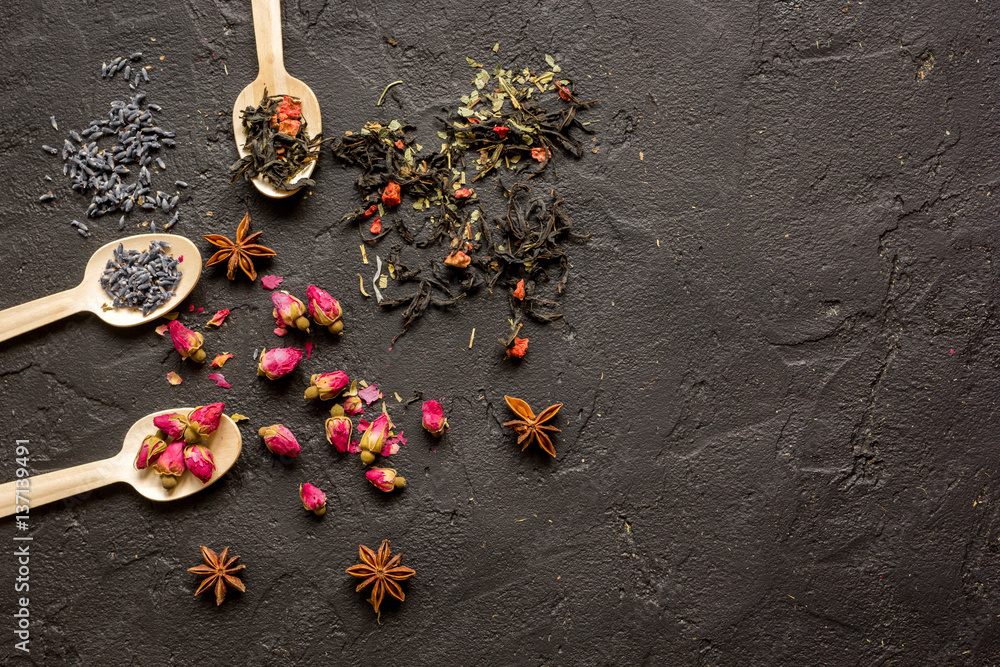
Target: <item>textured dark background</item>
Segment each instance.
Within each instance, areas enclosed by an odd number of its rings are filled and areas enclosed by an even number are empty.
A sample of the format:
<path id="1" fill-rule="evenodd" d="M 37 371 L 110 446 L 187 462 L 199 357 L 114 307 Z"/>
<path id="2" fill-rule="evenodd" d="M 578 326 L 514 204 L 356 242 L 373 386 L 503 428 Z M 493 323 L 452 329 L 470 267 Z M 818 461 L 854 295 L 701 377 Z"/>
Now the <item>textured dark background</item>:
<path id="1" fill-rule="evenodd" d="M 424 145 L 435 145 L 433 113 L 470 89 L 466 58 L 539 66 L 549 51 L 596 106 L 597 153 L 561 162 L 557 188 L 591 243 L 570 248 L 574 269 L 563 303 L 568 327 L 530 327 L 531 349 L 521 365 L 505 362 L 494 339 L 505 331 L 506 300 L 486 294 L 428 317 L 388 350 L 401 321 L 359 295 L 357 234 L 335 222 L 355 201 L 351 179 L 325 152 L 313 195 L 282 204 L 263 201 L 244 185 L 228 186 L 232 101 L 256 72 L 249 1 L 57 2 L 8 3 L 0 41 L 1 307 L 74 286 L 92 249 L 118 236 L 108 218 L 84 241 L 65 226 L 86 208 L 38 145 L 56 144 L 128 92 L 122 83 L 99 80 L 100 62 L 139 49 L 156 68 L 146 89 L 181 142 L 156 185 L 187 179 L 178 234 L 231 233 L 246 208 L 278 256 L 269 268 L 297 295 L 315 281 L 342 299 L 347 332 L 339 341 L 314 332 L 315 354 L 288 382 L 267 383 L 253 376 L 252 349 L 274 344 L 267 291 L 208 270 L 190 302 L 207 312 L 182 321 L 199 324 L 218 308 L 233 308 L 229 324 L 208 335 L 208 352 L 233 351 L 227 392 L 191 370 L 151 328 L 118 331 L 80 315 L 0 346 L 0 477 L 12 478 L 14 438 L 31 439 L 33 471 L 44 472 L 112 455 L 131 422 L 154 409 L 219 400 L 250 417 L 242 459 L 223 481 L 192 499 L 156 506 L 121 486 L 32 512 L 31 663 L 41 665 L 306 664 L 998 665 L 1000 453 L 996 452 L 996 196 L 997 8 L 989 2 L 731 2 L 287 2 L 284 11 L 286 65 L 318 93 L 327 136 L 396 116 L 419 124 Z M 407 397 L 417 390 L 443 399 L 453 429 L 441 445 L 422 434 L 417 410 L 392 412 L 411 439 L 393 463 L 411 482 L 401 495 L 383 496 L 362 478 L 358 461 L 334 456 L 322 436 L 323 409 L 300 399 L 308 373 L 341 368 Z M 380 624 L 343 569 L 355 562 L 358 542 L 374 546 L 387 537 L 417 572 L 404 605 L 387 605 Z M 505 392 L 539 405 L 564 401 L 555 461 L 532 449 L 522 454 L 503 429 Z M 193 594 L 198 545 L 232 546 L 246 564 L 247 594 L 233 594 L 221 608 Z M 305 453 L 290 465 L 271 458 L 253 431 L 278 420 L 299 434 Z M 14 560 L 3 547 L 0 658 L 13 656 Z M 330 510 L 321 521 L 301 510 L 296 487 L 308 479 L 328 490 Z M 403 78 L 385 109 L 373 106 L 385 83 Z M 169 369 L 187 378 L 180 388 L 166 384 Z M 50 186 L 59 196 L 51 205 L 35 201 Z M 2 541 L 16 533 L 9 519 L 0 524 Z"/>

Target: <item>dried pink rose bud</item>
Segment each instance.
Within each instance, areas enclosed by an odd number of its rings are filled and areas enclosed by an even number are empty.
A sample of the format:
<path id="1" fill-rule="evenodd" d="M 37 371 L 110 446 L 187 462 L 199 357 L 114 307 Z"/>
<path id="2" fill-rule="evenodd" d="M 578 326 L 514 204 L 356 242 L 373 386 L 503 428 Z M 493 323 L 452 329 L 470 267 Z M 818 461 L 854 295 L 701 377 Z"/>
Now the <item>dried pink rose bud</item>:
<path id="1" fill-rule="evenodd" d="M 206 353 L 201 349 L 203 344 L 203 335 L 195 332 L 182 325 L 178 320 L 174 320 L 168 323 L 168 330 L 175 348 L 182 358 L 189 359 L 198 363 L 203 363 L 206 358 Z"/>
<path id="2" fill-rule="evenodd" d="M 326 513 L 326 494 L 317 487 L 309 483 L 304 483 L 300 485 L 300 496 L 305 509 L 313 511 L 316 515 L 321 516 Z"/>
<path id="3" fill-rule="evenodd" d="M 204 484 L 210 480 L 216 468 L 213 455 L 207 448 L 199 444 L 184 447 L 184 462 L 187 469 Z"/>
<path id="4" fill-rule="evenodd" d="M 225 406 L 224 401 L 203 406 L 197 406 L 188 417 L 188 423 L 183 436 L 187 443 L 197 443 L 201 438 L 206 437 L 218 429 L 222 413 Z"/>
<path id="5" fill-rule="evenodd" d="M 382 491 L 388 492 L 405 487 L 406 481 L 404 477 L 398 476 L 395 469 L 387 468 L 372 468 L 366 471 L 366 478 L 374 485 Z"/>
<path id="6" fill-rule="evenodd" d="M 385 412 L 377 417 L 364 432 L 360 441 L 361 457 L 362 462 L 366 465 L 371 465 L 375 459 L 375 455 L 381 453 L 387 435 L 393 424 L 387 414 Z"/>
<path id="7" fill-rule="evenodd" d="M 167 436 L 171 438 L 181 438 L 188 424 L 187 416 L 181 413 L 175 412 L 155 416 L 152 423 Z"/>
<path id="8" fill-rule="evenodd" d="M 351 448 L 351 439 L 353 428 L 353 424 L 350 418 L 346 416 L 342 407 L 336 404 L 331 410 L 331 417 L 326 420 L 325 426 L 326 438 L 335 448 L 339 453 L 348 453 Z"/>
<path id="9" fill-rule="evenodd" d="M 318 325 L 327 327 L 331 333 L 342 334 L 343 329 L 342 316 L 342 310 L 338 301 L 325 291 L 311 284 L 307 289 L 307 298 L 309 314 Z"/>
<path id="10" fill-rule="evenodd" d="M 159 455 L 163 453 L 167 447 L 167 443 L 160 435 L 154 434 L 145 437 L 141 445 L 134 462 L 134 467 L 138 470 L 144 469 L 154 464 Z"/>
<path id="11" fill-rule="evenodd" d="M 184 459 L 184 442 L 180 439 L 169 444 L 163 452 L 156 460 L 154 468 L 159 475 L 163 487 L 167 489 L 171 489 L 175 487 L 179 478 L 186 469 Z"/>
<path id="12" fill-rule="evenodd" d="M 447 419 L 444 416 L 443 408 L 440 402 L 433 400 L 426 400 L 422 406 L 422 413 L 423 417 L 422 422 L 424 428 L 436 437 L 440 437 L 449 426 Z"/>
<path id="13" fill-rule="evenodd" d="M 315 399 L 328 400 L 337 397 L 349 384 L 349 379 L 347 374 L 343 371 L 329 372 L 331 373 L 316 374 L 312 375 L 310 381 L 310 386 L 305 391 L 305 399 Z"/>
<path id="14" fill-rule="evenodd" d="M 259 430 L 259 434 L 264 440 L 266 447 L 272 452 L 276 454 L 292 457 L 296 457 L 299 455 L 301 448 L 295 437 L 288 428 L 281 424 L 276 424 L 267 427 L 263 427 Z"/>
<path id="15" fill-rule="evenodd" d="M 270 350 L 263 350 L 260 354 L 257 374 L 272 380 L 279 378 L 291 372 L 297 365 L 303 356 L 303 352 L 297 348 L 274 348 Z"/>
<path id="16" fill-rule="evenodd" d="M 302 301 L 285 291 L 276 291 L 272 293 L 272 301 L 274 305 L 273 315 L 278 322 L 279 326 L 288 327 L 294 327 L 304 331 L 309 331 L 309 320 L 304 316 L 306 312 L 306 306 Z"/>

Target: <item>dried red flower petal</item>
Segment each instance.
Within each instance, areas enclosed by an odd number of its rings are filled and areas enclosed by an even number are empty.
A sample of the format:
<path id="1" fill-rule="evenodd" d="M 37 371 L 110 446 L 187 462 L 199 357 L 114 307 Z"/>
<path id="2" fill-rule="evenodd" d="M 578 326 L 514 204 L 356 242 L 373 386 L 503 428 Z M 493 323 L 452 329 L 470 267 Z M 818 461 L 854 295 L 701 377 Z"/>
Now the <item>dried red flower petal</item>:
<path id="1" fill-rule="evenodd" d="M 382 232 L 381 225 L 381 217 L 377 217 L 371 224 L 370 231 L 371 234 L 376 235 Z"/>
<path id="2" fill-rule="evenodd" d="M 513 293 L 514 297 L 520 300 L 523 300 L 525 296 L 524 280 L 522 278 L 517 284 L 516 288 Z"/>
<path id="3" fill-rule="evenodd" d="M 394 182 L 390 182 L 383 191 L 381 198 L 383 203 L 389 206 L 398 206 L 401 202 L 401 189 L 399 184 Z"/>
<path id="4" fill-rule="evenodd" d="M 509 131 L 509 128 L 505 126 L 497 126 L 492 129 L 499 136 L 500 140 L 505 139 Z"/>
<path id="5" fill-rule="evenodd" d="M 523 338 L 515 337 L 512 346 L 507 351 L 507 356 L 512 357 L 523 358 L 528 348 L 529 338 Z"/>
<path id="6" fill-rule="evenodd" d="M 480 120 L 477 118 L 471 117 L 467 120 L 471 123 L 476 124 L 480 123 Z"/>

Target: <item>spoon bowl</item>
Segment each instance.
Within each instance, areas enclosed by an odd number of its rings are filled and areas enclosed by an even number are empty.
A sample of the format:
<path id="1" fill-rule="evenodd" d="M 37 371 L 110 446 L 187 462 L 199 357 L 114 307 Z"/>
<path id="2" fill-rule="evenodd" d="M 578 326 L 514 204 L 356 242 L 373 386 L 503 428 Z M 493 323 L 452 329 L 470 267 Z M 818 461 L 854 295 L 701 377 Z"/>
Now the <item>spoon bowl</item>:
<path id="1" fill-rule="evenodd" d="M 239 457 L 242 445 L 241 433 L 230 417 L 222 414 L 218 429 L 202 442 L 212 453 L 216 467 L 211 478 L 204 484 L 187 471 L 180 477 L 176 486 L 169 490 L 163 487 L 158 474 L 153 469 L 136 470 L 134 461 L 145 436 L 155 433 L 157 429 L 153 422 L 154 417 L 173 412 L 189 412 L 193 408 L 178 408 L 152 413 L 135 422 L 126 434 L 121 451 L 114 457 L 65 469 L 21 479 L 0 485 L 0 518 L 16 513 L 24 513 L 41 505 L 89 491 L 116 482 L 126 482 L 146 498 L 159 502 L 175 500 L 189 496 L 215 483 L 229 470 Z"/>
<path id="2" fill-rule="evenodd" d="M 117 240 L 100 247 L 92 256 L 86 265 L 83 281 L 75 288 L 0 311 L 0 342 L 79 312 L 90 311 L 111 325 L 119 327 L 132 327 L 152 321 L 173 309 L 190 293 L 199 280 L 202 268 L 202 258 L 196 245 L 186 237 L 170 234 L 143 234 Z M 184 257 L 179 267 L 181 278 L 174 295 L 163 304 L 144 316 L 140 310 L 125 307 L 116 309 L 112 308 L 112 301 L 100 284 L 99 279 L 114 251 L 120 243 L 125 249 L 145 250 L 154 239 L 170 244 L 167 254 L 176 258 Z"/>
<path id="3" fill-rule="evenodd" d="M 252 0 L 252 5 L 259 70 L 257 78 L 243 89 L 235 101 L 233 109 L 233 124 L 237 147 L 241 157 L 248 155 L 241 117 L 241 112 L 247 107 L 256 107 L 262 99 L 266 90 L 269 95 L 286 95 L 300 99 L 302 104 L 302 117 L 307 123 L 310 136 L 315 137 L 322 133 L 322 127 L 319 103 L 314 93 L 304 82 L 289 75 L 284 66 L 281 31 L 280 0 Z M 258 191 L 271 198 L 286 198 L 296 193 L 300 188 L 285 190 L 276 188 L 258 175 L 252 182 Z M 317 163 L 314 159 L 288 181 L 291 186 L 310 177 Z"/>

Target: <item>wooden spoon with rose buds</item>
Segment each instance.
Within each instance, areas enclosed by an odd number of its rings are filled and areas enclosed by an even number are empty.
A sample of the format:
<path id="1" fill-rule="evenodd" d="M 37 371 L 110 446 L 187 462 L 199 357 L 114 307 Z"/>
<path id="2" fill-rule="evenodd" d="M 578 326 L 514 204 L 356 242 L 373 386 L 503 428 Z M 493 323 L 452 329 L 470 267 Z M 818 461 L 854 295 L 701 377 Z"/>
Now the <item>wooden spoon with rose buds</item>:
<path id="1" fill-rule="evenodd" d="M 213 484 L 227 472 L 237 460 L 241 451 L 242 439 L 237 425 L 226 415 L 221 415 L 218 429 L 207 438 L 204 443 L 213 455 L 216 468 L 208 483 L 203 483 L 187 470 L 173 489 L 168 490 L 164 488 L 157 473 L 151 468 L 136 470 L 133 463 L 144 438 L 158 431 L 152 420 L 159 415 L 174 412 L 190 412 L 193 408 L 179 408 L 156 412 L 145 416 L 132 425 L 125 437 L 121 451 L 114 457 L 65 469 L 24 478 L 0 485 L 0 517 L 24 513 L 41 505 L 66 498 L 117 482 L 126 482 L 147 499 L 158 501 L 176 500 L 193 494 Z"/>
<path id="2" fill-rule="evenodd" d="M 170 234 L 143 234 L 120 239 L 104 245 L 95 252 L 86 265 L 83 281 L 74 288 L 0 311 L 0 341 L 4 341 L 76 313 L 86 311 L 92 312 L 109 324 L 119 327 L 132 327 L 152 321 L 173 309 L 189 294 L 198 282 L 202 268 L 202 258 L 196 245 L 186 237 Z M 112 300 L 100 285 L 100 278 L 119 243 L 127 250 L 145 251 L 154 240 L 164 241 L 170 246 L 165 253 L 175 258 L 184 258 L 178 268 L 182 277 L 175 290 L 175 294 L 164 303 L 144 316 L 141 310 L 126 307 L 111 309 Z"/>
<path id="3" fill-rule="evenodd" d="M 255 108 L 260 104 L 266 88 L 269 95 L 285 95 L 300 99 L 302 106 L 302 118 L 307 122 L 309 135 L 315 137 L 322 133 L 320 109 L 316 95 L 304 82 L 291 76 L 284 67 L 281 22 L 280 0 L 252 0 L 252 11 L 259 70 L 256 79 L 244 88 L 236 99 L 233 109 L 233 126 L 238 150 L 241 157 L 248 155 L 241 114 L 247 107 Z M 295 194 L 301 188 L 277 189 L 261 176 L 257 176 L 253 182 L 258 191 L 270 198 L 284 198 Z M 317 161 L 313 159 L 287 182 L 292 185 L 311 176 Z"/>

